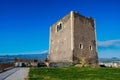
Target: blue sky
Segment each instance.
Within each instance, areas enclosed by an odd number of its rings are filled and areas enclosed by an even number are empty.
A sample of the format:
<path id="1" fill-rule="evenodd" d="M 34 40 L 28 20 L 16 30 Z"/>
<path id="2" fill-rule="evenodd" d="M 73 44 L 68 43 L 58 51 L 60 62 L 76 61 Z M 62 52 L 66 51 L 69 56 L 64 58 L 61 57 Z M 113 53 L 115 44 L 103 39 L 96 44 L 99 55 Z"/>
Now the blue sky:
<path id="1" fill-rule="evenodd" d="M 99 57 L 120 57 L 120 14 L 120 1 L 118 0 L 0 0 L 0 55 L 19 54 L 35 53 L 39 53 L 43 51 L 48 51 L 49 45 L 49 30 L 50 26 L 63 17 L 71 11 L 77 11 L 81 14 L 88 17 L 91 16 L 96 19 L 96 25 L 98 48 L 98 53 Z"/>

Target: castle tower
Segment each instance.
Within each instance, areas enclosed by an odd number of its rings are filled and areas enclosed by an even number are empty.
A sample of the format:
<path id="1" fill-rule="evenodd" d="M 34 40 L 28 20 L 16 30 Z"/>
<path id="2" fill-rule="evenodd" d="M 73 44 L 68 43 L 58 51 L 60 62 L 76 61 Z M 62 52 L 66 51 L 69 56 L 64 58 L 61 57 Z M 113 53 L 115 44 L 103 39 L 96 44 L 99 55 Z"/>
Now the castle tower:
<path id="1" fill-rule="evenodd" d="M 49 61 L 51 66 L 60 66 L 64 65 L 79 64 L 88 66 L 92 65 L 96 66 L 98 63 L 98 58 L 96 48 L 96 34 L 95 23 L 94 19 L 90 18 L 85 18 L 87 17 L 83 16 L 76 12 L 71 11 L 70 14 L 67 15 L 50 27 L 50 39 L 49 56 Z"/>

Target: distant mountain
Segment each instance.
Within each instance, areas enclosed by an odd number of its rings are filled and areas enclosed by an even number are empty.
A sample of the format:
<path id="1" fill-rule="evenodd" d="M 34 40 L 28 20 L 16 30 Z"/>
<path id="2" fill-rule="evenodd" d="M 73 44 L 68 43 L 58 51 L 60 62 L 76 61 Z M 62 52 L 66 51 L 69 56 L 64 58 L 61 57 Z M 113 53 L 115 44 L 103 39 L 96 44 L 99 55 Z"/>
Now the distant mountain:
<path id="1" fill-rule="evenodd" d="M 120 58 L 114 57 L 110 58 L 99 58 L 99 62 L 109 62 L 120 61 Z"/>
<path id="2" fill-rule="evenodd" d="M 15 55 L 4 55 L 0 56 L 0 63 L 7 63 L 5 62 L 9 63 L 7 62 L 13 62 L 15 58 L 26 59 L 32 60 L 36 59 L 42 61 L 43 61 L 47 58 L 48 54 L 48 52 L 44 52 L 46 53 L 34 54 L 29 54 Z M 120 61 L 120 58 L 114 57 L 110 58 L 99 58 L 99 62 L 107 62 Z"/>
<path id="3" fill-rule="evenodd" d="M 26 59 L 32 60 L 36 59 L 42 61 L 43 61 L 47 58 L 48 54 L 48 52 L 40 54 L 29 54 L 15 55 L 4 55 L 0 56 L 0 63 L 13 62 L 15 58 Z"/>

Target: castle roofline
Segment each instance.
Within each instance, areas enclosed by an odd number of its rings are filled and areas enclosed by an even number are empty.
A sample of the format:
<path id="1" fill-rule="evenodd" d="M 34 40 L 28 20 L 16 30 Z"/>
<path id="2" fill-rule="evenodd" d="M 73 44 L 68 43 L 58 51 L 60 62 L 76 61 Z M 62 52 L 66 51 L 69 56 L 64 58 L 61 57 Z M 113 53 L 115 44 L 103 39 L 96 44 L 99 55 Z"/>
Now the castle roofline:
<path id="1" fill-rule="evenodd" d="M 91 16 L 87 17 L 83 16 L 83 15 L 76 11 L 71 10 L 68 14 L 61 19 L 60 18 L 57 22 L 56 20 L 56 23 L 51 25 L 52 26 L 59 22 L 65 17 L 68 15 L 72 14 L 75 15 L 79 15 L 81 17 L 85 18 L 89 20 L 94 20 Z"/>

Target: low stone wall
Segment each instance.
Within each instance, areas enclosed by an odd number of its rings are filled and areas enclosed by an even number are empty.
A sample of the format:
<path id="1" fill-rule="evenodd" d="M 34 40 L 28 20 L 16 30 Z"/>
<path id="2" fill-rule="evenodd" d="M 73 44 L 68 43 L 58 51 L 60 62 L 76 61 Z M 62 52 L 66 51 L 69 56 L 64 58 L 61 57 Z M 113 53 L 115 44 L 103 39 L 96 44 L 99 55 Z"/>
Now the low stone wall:
<path id="1" fill-rule="evenodd" d="M 0 72 L 2 72 L 10 69 L 14 67 L 14 64 L 4 63 L 2 64 L 0 64 Z"/>
<path id="2" fill-rule="evenodd" d="M 71 63 L 66 63 L 62 62 L 64 63 L 60 62 L 58 63 L 49 63 L 49 67 L 64 67 L 73 65 L 73 63 L 69 62 Z"/>

